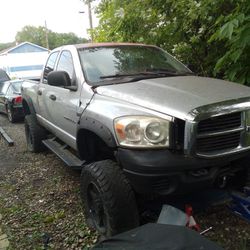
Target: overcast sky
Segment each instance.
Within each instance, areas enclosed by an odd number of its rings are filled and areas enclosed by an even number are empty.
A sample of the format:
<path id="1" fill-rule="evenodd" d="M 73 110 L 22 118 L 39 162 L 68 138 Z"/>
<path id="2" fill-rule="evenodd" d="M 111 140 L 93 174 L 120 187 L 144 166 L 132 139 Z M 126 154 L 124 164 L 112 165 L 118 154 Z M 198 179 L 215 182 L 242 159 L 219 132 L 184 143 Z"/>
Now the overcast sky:
<path id="1" fill-rule="evenodd" d="M 88 38 L 86 31 L 89 27 L 88 10 L 86 5 L 82 1 L 78 0 L 9 0 L 1 0 L 0 21 L 0 43 L 13 42 L 15 38 L 16 33 L 22 29 L 25 25 L 40 26 L 44 26 L 46 20 L 48 29 L 49 29 L 55 32 L 64 33 L 73 32 L 78 36 Z M 93 12 L 93 23 L 95 27 L 99 23 Z M 85 11 L 85 14 L 80 14 L 79 11 Z M 97 3 L 101 0 L 97 0 L 95 2 Z"/>

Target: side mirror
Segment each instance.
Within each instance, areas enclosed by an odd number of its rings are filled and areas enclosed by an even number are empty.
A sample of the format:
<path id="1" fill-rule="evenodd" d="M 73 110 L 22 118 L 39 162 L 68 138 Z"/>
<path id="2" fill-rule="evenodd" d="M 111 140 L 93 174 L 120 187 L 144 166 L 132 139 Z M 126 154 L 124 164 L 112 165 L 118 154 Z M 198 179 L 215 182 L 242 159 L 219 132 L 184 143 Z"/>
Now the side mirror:
<path id="1" fill-rule="evenodd" d="M 71 86 L 71 80 L 68 73 L 64 71 L 53 71 L 49 73 L 47 77 L 47 81 L 48 85 L 56 86 L 60 87 L 64 87 Z"/>

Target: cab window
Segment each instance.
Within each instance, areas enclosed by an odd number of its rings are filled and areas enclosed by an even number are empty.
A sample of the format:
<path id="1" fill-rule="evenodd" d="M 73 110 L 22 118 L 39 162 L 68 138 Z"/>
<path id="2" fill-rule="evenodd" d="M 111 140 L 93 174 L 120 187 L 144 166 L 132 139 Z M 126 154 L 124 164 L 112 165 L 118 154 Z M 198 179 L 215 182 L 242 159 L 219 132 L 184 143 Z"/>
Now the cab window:
<path id="1" fill-rule="evenodd" d="M 66 71 L 69 75 L 72 82 L 72 85 L 75 85 L 75 79 L 76 79 L 74 67 L 73 63 L 73 59 L 71 54 L 70 51 L 63 51 L 60 56 L 57 67 L 57 71 Z"/>
<path id="2" fill-rule="evenodd" d="M 44 69 L 43 79 L 43 83 L 47 83 L 47 77 L 49 73 L 55 69 L 55 65 L 59 52 L 55 52 L 51 54 L 48 59 Z"/>

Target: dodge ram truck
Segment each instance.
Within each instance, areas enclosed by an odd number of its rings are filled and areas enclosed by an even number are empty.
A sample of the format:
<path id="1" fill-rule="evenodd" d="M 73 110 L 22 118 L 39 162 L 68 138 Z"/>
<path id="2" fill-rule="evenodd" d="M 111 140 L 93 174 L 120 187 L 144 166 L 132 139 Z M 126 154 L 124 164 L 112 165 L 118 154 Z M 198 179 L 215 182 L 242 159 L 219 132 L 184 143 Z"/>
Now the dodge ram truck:
<path id="1" fill-rule="evenodd" d="M 93 226 L 102 234 L 108 236 L 135 227 L 139 224 L 137 197 L 146 195 L 159 196 L 173 195 L 215 186 L 223 188 L 228 185 L 245 185 L 250 182 L 249 170 L 250 152 L 250 88 L 223 80 L 196 76 L 189 69 L 166 52 L 156 46 L 126 43 L 108 43 L 94 44 L 69 45 L 54 49 L 49 55 L 40 82 L 25 81 L 22 86 L 23 105 L 25 114 L 25 128 L 28 150 L 38 152 L 47 147 L 60 157 L 68 166 L 81 169 L 81 198 L 83 202 L 85 217 L 89 225 Z"/>

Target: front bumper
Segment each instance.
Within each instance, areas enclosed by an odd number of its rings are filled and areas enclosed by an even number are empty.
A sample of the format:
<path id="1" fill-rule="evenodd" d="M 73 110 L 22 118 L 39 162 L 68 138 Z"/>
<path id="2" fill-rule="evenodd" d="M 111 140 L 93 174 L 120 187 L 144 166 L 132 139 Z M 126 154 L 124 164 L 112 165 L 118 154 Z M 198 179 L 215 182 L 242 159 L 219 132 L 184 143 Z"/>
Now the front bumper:
<path id="1" fill-rule="evenodd" d="M 224 157 L 212 159 L 195 158 L 187 157 L 182 154 L 174 153 L 168 150 L 132 150 L 119 148 L 117 154 L 117 158 L 132 186 L 136 192 L 143 194 L 158 194 L 162 195 L 177 194 L 181 194 L 189 192 L 193 190 L 208 187 L 213 185 L 218 177 L 226 167 L 230 166 L 232 162 L 234 162 L 247 156 L 249 152 L 240 153 Z M 241 169 L 238 166 L 236 171 Z"/>

